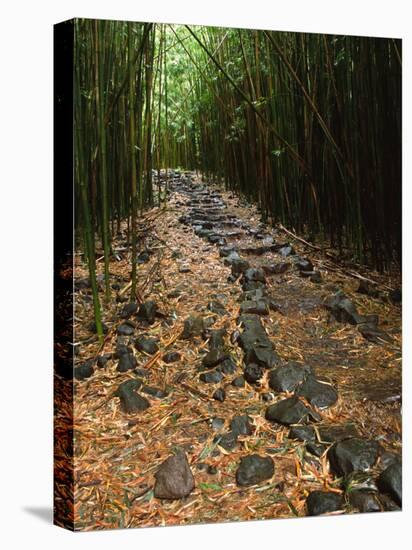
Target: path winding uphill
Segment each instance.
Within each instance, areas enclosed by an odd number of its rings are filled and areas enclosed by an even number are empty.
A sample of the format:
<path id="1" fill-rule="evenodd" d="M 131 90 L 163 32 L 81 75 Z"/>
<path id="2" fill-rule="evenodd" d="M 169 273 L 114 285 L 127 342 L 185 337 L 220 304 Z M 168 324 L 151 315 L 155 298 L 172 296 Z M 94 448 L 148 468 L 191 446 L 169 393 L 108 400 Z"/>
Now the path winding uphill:
<path id="1" fill-rule="evenodd" d="M 124 245 L 124 231 L 118 235 L 118 248 L 110 268 L 117 299 L 106 311 L 104 321 L 108 330 L 102 350 L 86 329 L 93 316 L 84 266 L 77 267 L 76 317 L 79 321 L 75 393 L 76 529 L 221 521 L 400 509 L 401 503 L 400 378 L 400 306 L 383 293 L 379 293 L 330 266 L 318 252 L 312 253 L 299 242 L 288 242 L 287 235 L 261 223 L 256 209 L 229 193 L 204 184 L 192 174 L 176 174 L 169 187 L 171 193 L 167 211 L 157 218 L 156 229 L 148 235 L 139 258 L 140 303 L 129 304 L 121 291 L 128 281 L 131 257 Z"/>

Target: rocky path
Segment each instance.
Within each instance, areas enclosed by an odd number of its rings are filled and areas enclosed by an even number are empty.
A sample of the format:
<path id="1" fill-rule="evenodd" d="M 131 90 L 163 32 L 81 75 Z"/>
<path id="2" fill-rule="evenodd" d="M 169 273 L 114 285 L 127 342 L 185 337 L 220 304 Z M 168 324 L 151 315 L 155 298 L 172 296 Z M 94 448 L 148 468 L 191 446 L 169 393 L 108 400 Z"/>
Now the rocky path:
<path id="1" fill-rule="evenodd" d="M 400 307 L 395 296 L 384 293 L 327 268 L 321 254 L 312 255 L 298 242 L 288 242 L 286 235 L 260 223 L 258 211 L 235 196 L 204 184 L 192 174 L 176 174 L 170 186 L 171 194 L 167 210 L 156 222 L 156 231 L 145 242 L 139 258 L 140 303 L 128 303 L 122 290 L 128 281 L 130 259 L 123 227 L 118 236 L 118 250 L 111 265 L 112 287 L 117 296 L 104 319 L 108 331 L 103 349 L 99 349 L 94 336 L 86 329 L 92 318 L 92 306 L 83 264 L 77 265 L 76 319 L 78 323 L 77 363 L 75 369 L 75 518 L 77 530 L 256 519 L 400 509 L 401 501 Z"/>

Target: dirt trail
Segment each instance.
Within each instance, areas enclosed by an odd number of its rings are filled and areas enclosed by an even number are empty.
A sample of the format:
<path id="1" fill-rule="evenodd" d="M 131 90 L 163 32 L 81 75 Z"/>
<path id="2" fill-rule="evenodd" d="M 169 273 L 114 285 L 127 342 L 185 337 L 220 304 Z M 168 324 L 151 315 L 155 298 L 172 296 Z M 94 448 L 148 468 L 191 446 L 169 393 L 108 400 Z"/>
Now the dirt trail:
<path id="1" fill-rule="evenodd" d="M 326 269 L 322 256 L 305 249 L 301 243 L 289 241 L 286 235 L 260 223 L 258 211 L 229 193 L 205 185 L 193 176 L 177 176 L 170 186 L 171 193 L 167 211 L 157 218 L 156 231 L 146 238 L 147 255 L 142 255 L 138 271 L 142 302 L 154 301 L 159 308 L 154 318 L 130 315 L 130 334 L 118 334 L 119 327 L 129 323 L 119 315 L 126 304 L 115 300 L 105 309 L 104 321 L 109 330 L 102 350 L 87 327 L 92 321 L 91 295 L 86 283 L 77 285 L 76 298 L 77 366 L 90 360 L 93 374 L 75 382 L 74 433 L 75 470 L 75 527 L 80 530 L 287 517 L 306 515 L 305 501 L 309 492 L 325 488 L 344 496 L 341 484 L 331 470 L 327 455 L 332 441 L 321 449 L 289 435 L 290 427 L 264 418 L 268 407 L 294 394 L 276 391 L 270 386 L 270 368 L 264 368 L 265 361 L 241 344 L 249 322 L 258 333 L 260 322 L 270 340 L 259 348 L 273 368 L 292 362 L 309 366 L 314 377 L 333 386 L 339 399 L 327 408 L 311 406 L 320 417 L 319 426 L 351 426 L 361 438 L 379 440 L 380 456 L 371 471 L 375 479 L 392 453 L 400 454 L 401 310 L 383 295 L 376 299 L 356 292 L 360 282 Z M 161 500 L 153 496 L 154 474 L 167 457 L 179 450 L 184 450 L 195 478 L 195 488 L 185 499 Z M 362 315 L 379 314 L 379 327 L 389 339 L 375 343 L 365 338 L 354 324 L 338 322 L 324 301 L 341 289 Z M 235 477 L 241 458 L 251 454 L 273 457 L 274 474 L 266 485 L 239 486 Z M 129 282 L 130 253 L 125 245 L 125 226 L 113 245 L 117 256 L 109 266 L 115 293 Z M 130 380 L 140 380 L 139 393 L 150 406 L 140 412 L 126 414 L 116 393 L 120 384 Z M 233 437 L 232 419 L 237 415 L 248 415 L 252 426 L 251 433 Z M 258 380 L 232 385 L 233 380 L 245 376 L 247 353 L 255 354 L 249 363 L 260 368 Z M 137 365 L 119 373 L 120 346 L 129 347 Z M 140 351 L 135 339 L 142 336 L 156 340 L 152 355 Z M 237 278 L 232 274 L 238 255 L 255 272 L 240 272 Z M 204 363 L 211 352 L 230 356 L 211 367 Z M 76 281 L 85 280 L 87 270 L 79 260 L 76 269 Z M 308 258 L 313 265 L 307 277 L 297 263 Z M 218 383 L 203 382 L 202 374 L 218 372 Z M 263 310 L 263 315 L 248 314 L 252 301 Z M 178 352 L 177 360 L 168 363 L 163 355 L 168 352 Z M 356 511 L 346 497 L 342 511 Z M 101 369 L 96 364 L 96 356 L 108 357 Z M 223 341 L 213 346 L 214 339 L 221 328 Z M 246 321 L 242 322 L 240 307 L 246 312 Z M 258 279 L 264 265 L 264 284 Z M 196 329 L 196 318 L 200 317 L 201 329 Z M 381 501 L 382 510 L 392 505 Z M 310 395 L 302 401 L 310 406 Z"/>

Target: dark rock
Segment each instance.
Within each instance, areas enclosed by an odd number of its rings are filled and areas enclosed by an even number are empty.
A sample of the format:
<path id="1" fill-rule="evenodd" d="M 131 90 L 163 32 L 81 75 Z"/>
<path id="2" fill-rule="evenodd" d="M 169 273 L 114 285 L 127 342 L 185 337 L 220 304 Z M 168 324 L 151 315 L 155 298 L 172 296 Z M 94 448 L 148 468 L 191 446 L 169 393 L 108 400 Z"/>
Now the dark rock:
<path id="1" fill-rule="evenodd" d="M 401 289 L 397 288 L 389 292 L 388 295 L 389 300 L 394 304 L 398 304 L 402 302 L 402 293 Z"/>
<path id="2" fill-rule="evenodd" d="M 127 319 L 132 315 L 136 313 L 138 307 L 136 303 L 129 303 L 124 306 L 121 311 L 119 315 L 122 319 Z"/>
<path id="3" fill-rule="evenodd" d="M 83 380 L 88 378 L 92 376 L 94 372 L 93 362 L 94 361 L 90 360 L 83 364 L 75 367 L 74 370 L 74 378 L 77 380 Z"/>
<path id="4" fill-rule="evenodd" d="M 358 293 L 370 296 L 371 297 L 378 298 L 380 294 L 378 289 L 373 285 L 367 281 L 363 280 L 360 280 L 359 286 L 357 290 Z"/>
<path id="5" fill-rule="evenodd" d="M 390 465 L 395 462 L 401 462 L 401 458 L 398 454 L 390 452 L 383 452 L 380 457 L 380 460 L 379 465 L 384 469 L 385 469 Z"/>
<path id="6" fill-rule="evenodd" d="M 270 478 L 274 475 L 274 464 L 271 457 L 262 457 L 256 454 L 253 454 L 242 458 L 239 466 L 236 472 L 236 481 L 239 486 L 248 486 L 258 484 Z"/>
<path id="7" fill-rule="evenodd" d="M 325 443 L 332 443 L 340 441 L 351 438 L 359 438 L 359 434 L 354 424 L 344 424 L 342 425 L 319 426 L 318 428 L 320 440 Z"/>
<path id="8" fill-rule="evenodd" d="M 240 415 L 233 417 L 230 426 L 231 430 L 234 434 L 241 435 L 251 435 L 254 431 L 254 427 L 252 423 L 252 419 L 247 415 Z"/>
<path id="9" fill-rule="evenodd" d="M 309 271 L 313 271 L 313 266 L 312 262 L 308 259 L 300 259 L 295 265 L 299 271 L 303 271 L 307 272 Z"/>
<path id="10" fill-rule="evenodd" d="M 321 457 L 324 453 L 327 448 L 328 447 L 324 445 L 316 442 L 317 441 L 307 441 L 305 446 L 307 451 L 317 457 Z"/>
<path id="11" fill-rule="evenodd" d="M 164 398 L 168 396 L 168 393 L 158 388 L 153 387 L 144 385 L 146 386 L 142 386 L 141 391 L 142 392 L 147 394 L 153 397 L 160 399 Z"/>
<path id="12" fill-rule="evenodd" d="M 263 265 L 262 268 L 267 275 L 282 274 L 286 272 L 290 267 L 290 263 L 279 263 L 275 264 Z"/>
<path id="13" fill-rule="evenodd" d="M 239 388 L 243 388 L 245 385 L 245 378 L 242 376 L 238 376 L 232 380 L 231 384 L 235 387 Z"/>
<path id="14" fill-rule="evenodd" d="M 354 325 L 361 323 L 367 322 L 367 317 L 359 315 L 355 306 L 352 301 L 348 299 L 342 291 L 338 291 L 336 294 L 326 300 L 324 304 L 338 322 L 347 323 Z"/>
<path id="15" fill-rule="evenodd" d="M 226 359 L 220 364 L 219 369 L 222 373 L 226 375 L 232 374 L 237 371 L 236 370 L 236 365 L 231 357 L 230 357 Z"/>
<path id="16" fill-rule="evenodd" d="M 212 300 L 212 301 L 208 303 L 207 308 L 209 310 L 213 313 L 215 313 L 219 315 L 224 315 L 228 314 L 224 306 L 220 302 L 216 300 Z"/>
<path id="17" fill-rule="evenodd" d="M 382 510 L 382 508 L 378 500 L 376 495 L 372 492 L 365 491 L 359 490 L 354 490 L 349 493 L 349 501 L 352 507 L 358 510 L 359 512 L 364 513 L 378 512 Z"/>
<path id="18" fill-rule="evenodd" d="M 243 292 L 241 296 L 239 301 L 243 302 L 244 301 L 258 301 L 263 300 L 267 298 L 266 293 L 266 289 L 267 288 L 264 287 L 250 291 Z"/>
<path id="19" fill-rule="evenodd" d="M 219 248 L 219 255 L 222 257 L 228 257 L 232 252 L 236 252 L 236 248 L 232 246 L 224 246 Z"/>
<path id="20" fill-rule="evenodd" d="M 339 494 L 333 492 L 319 491 L 312 491 L 306 499 L 307 515 L 312 516 L 316 516 L 328 513 L 337 511 L 342 510 L 344 504 L 343 497 Z"/>
<path id="21" fill-rule="evenodd" d="M 208 464 L 204 462 L 201 462 L 196 464 L 196 469 L 199 471 L 205 471 L 207 470 L 209 466 Z"/>
<path id="22" fill-rule="evenodd" d="M 220 372 L 216 370 L 212 371 L 209 371 L 201 374 L 199 378 L 202 382 L 207 383 L 214 383 L 212 384 L 219 383 L 223 378 L 223 374 Z"/>
<path id="23" fill-rule="evenodd" d="M 219 349 L 213 348 L 203 357 L 202 362 L 202 366 L 207 369 L 213 368 L 214 367 L 221 363 L 228 358 L 228 355 Z"/>
<path id="24" fill-rule="evenodd" d="M 175 351 L 171 351 L 173 352 L 168 352 L 163 355 L 162 360 L 166 363 L 168 364 L 179 361 L 181 357 L 180 353 Z"/>
<path id="25" fill-rule="evenodd" d="M 258 282 L 265 283 L 265 275 L 263 269 L 259 268 L 249 268 L 243 273 L 243 277 L 242 282 Z"/>
<path id="26" fill-rule="evenodd" d="M 137 314 L 137 318 L 147 322 L 149 324 L 153 324 L 158 311 L 158 307 L 155 301 L 150 300 L 141 304 Z"/>
<path id="27" fill-rule="evenodd" d="M 368 322 L 364 323 L 358 325 L 358 330 L 362 335 L 367 340 L 377 344 L 381 344 L 385 342 L 390 343 L 394 341 L 386 332 L 381 329 L 373 322 Z"/>
<path id="28" fill-rule="evenodd" d="M 133 354 L 129 353 L 126 353 L 121 355 L 118 363 L 117 370 L 117 371 L 121 372 L 125 372 L 129 370 L 133 370 L 137 366 L 137 362 Z"/>
<path id="29" fill-rule="evenodd" d="M 380 494 L 382 495 L 379 495 L 379 499 L 384 509 L 384 511 L 397 511 L 401 510 L 401 507 L 391 499 L 388 495 L 384 494 Z"/>
<path id="30" fill-rule="evenodd" d="M 316 271 L 310 276 L 310 281 L 313 283 L 318 284 L 322 283 L 322 277 L 320 272 Z"/>
<path id="31" fill-rule="evenodd" d="M 237 251 L 232 251 L 228 256 L 224 258 L 223 263 L 227 266 L 232 266 L 232 264 L 237 262 L 242 259 L 241 258 Z M 238 275 L 234 276 L 237 277 Z"/>
<path id="32" fill-rule="evenodd" d="M 213 441 L 213 442 L 218 444 L 221 447 L 227 451 L 231 451 L 235 449 L 237 445 L 237 440 L 238 436 L 232 432 L 228 432 L 224 434 L 216 436 Z"/>
<path id="33" fill-rule="evenodd" d="M 136 368 L 134 371 L 135 374 L 140 377 L 145 378 L 149 378 L 151 375 L 151 371 L 148 369 L 140 368 Z"/>
<path id="34" fill-rule="evenodd" d="M 129 414 L 143 411 L 150 407 L 150 403 L 143 397 L 136 393 L 136 389 L 137 391 L 142 383 L 138 380 L 128 380 L 120 385 L 116 391 L 115 396 L 120 397 L 121 408 L 124 413 Z"/>
<path id="35" fill-rule="evenodd" d="M 180 296 L 182 294 L 181 290 L 177 289 L 170 291 L 167 295 L 168 298 L 176 298 Z"/>
<path id="36" fill-rule="evenodd" d="M 279 392 L 294 392 L 298 386 L 302 383 L 310 372 L 310 367 L 292 361 L 274 370 L 270 371 L 269 376 L 269 385 L 272 390 Z"/>
<path id="37" fill-rule="evenodd" d="M 302 384 L 296 389 L 296 394 L 303 397 L 312 405 L 321 409 L 329 407 L 336 403 L 338 395 L 334 388 L 330 385 L 319 381 L 312 375 L 308 375 Z"/>
<path id="38" fill-rule="evenodd" d="M 298 423 L 307 421 L 310 416 L 315 420 L 319 420 L 319 416 L 307 407 L 304 404 L 298 397 L 294 396 L 280 401 L 268 407 L 265 414 L 266 419 L 284 425 L 298 424 Z"/>
<path id="39" fill-rule="evenodd" d="M 285 245 L 278 250 L 278 253 L 284 257 L 287 257 L 294 254 L 295 252 L 292 246 L 288 245 Z"/>
<path id="40" fill-rule="evenodd" d="M 259 281 L 247 281 L 243 280 L 241 286 L 242 286 L 242 290 L 247 291 L 251 291 L 264 288 L 264 283 L 263 283 Z"/>
<path id="41" fill-rule="evenodd" d="M 188 496 L 195 487 L 195 481 L 185 454 L 182 452 L 168 458 L 160 467 L 155 475 L 154 496 L 161 499 L 179 499 Z"/>
<path id="42" fill-rule="evenodd" d="M 215 466 L 211 465 L 209 465 L 207 469 L 207 473 L 210 475 L 216 475 L 218 472 L 217 468 Z"/>
<path id="43" fill-rule="evenodd" d="M 310 426 L 293 426 L 290 430 L 288 436 L 289 438 L 298 440 L 306 442 L 309 441 L 316 441 L 316 434 L 314 428 Z"/>
<path id="44" fill-rule="evenodd" d="M 145 250 L 140 253 L 136 259 L 136 263 L 138 264 L 142 264 L 147 263 L 150 259 L 150 255 L 151 255 L 149 251 Z"/>
<path id="45" fill-rule="evenodd" d="M 244 378 L 247 382 L 251 384 L 255 383 L 261 379 L 263 377 L 264 373 L 264 369 L 262 366 L 252 363 L 250 363 L 245 367 L 244 372 Z"/>
<path id="46" fill-rule="evenodd" d="M 205 324 L 203 318 L 199 316 L 189 316 L 184 322 L 184 328 L 181 337 L 183 339 L 189 339 L 195 337 L 201 336 L 205 328 Z"/>
<path id="47" fill-rule="evenodd" d="M 250 266 L 249 262 L 245 260 L 241 259 L 234 259 L 231 263 L 231 272 L 234 277 L 237 277 L 248 270 Z"/>
<path id="48" fill-rule="evenodd" d="M 269 340 L 270 346 L 262 346 L 256 345 L 251 348 L 245 352 L 244 360 L 247 365 L 251 363 L 256 364 L 265 369 L 270 369 L 279 363 L 280 359 L 277 353 L 272 349 L 272 345 Z"/>
<path id="49" fill-rule="evenodd" d="M 223 418 L 216 417 L 211 420 L 211 426 L 212 430 L 217 431 L 219 431 L 224 427 L 225 421 Z"/>
<path id="50" fill-rule="evenodd" d="M 265 402 L 269 402 L 273 401 L 274 398 L 272 394 L 270 393 L 266 392 L 261 394 L 261 399 Z"/>
<path id="51" fill-rule="evenodd" d="M 183 266 L 179 267 L 179 273 L 190 273 L 192 270 L 191 271 L 190 267 L 186 266 Z"/>
<path id="52" fill-rule="evenodd" d="M 402 506 L 402 466 L 400 462 L 393 462 L 382 472 L 378 479 L 378 486 L 380 491 L 387 494 L 400 506 Z"/>
<path id="53" fill-rule="evenodd" d="M 152 355 L 158 352 L 159 348 L 158 347 L 157 342 L 155 339 L 142 335 L 135 339 L 134 344 L 137 350 L 141 352 L 148 353 L 146 354 Z"/>
<path id="54" fill-rule="evenodd" d="M 114 357 L 115 359 L 119 359 L 122 355 L 128 354 L 132 354 L 133 352 L 132 348 L 129 347 L 124 344 L 119 343 L 116 347 L 116 352 L 114 353 Z"/>
<path id="55" fill-rule="evenodd" d="M 97 365 L 100 369 L 101 368 L 105 367 L 108 361 L 112 358 L 112 354 L 110 353 L 109 353 L 97 357 Z"/>
<path id="56" fill-rule="evenodd" d="M 375 464 L 378 457 L 379 447 L 378 442 L 355 438 L 351 438 L 336 443 L 328 450 L 328 456 L 331 468 L 336 475 L 340 476 L 344 476 L 354 472 L 363 472 L 367 471 Z"/>
<path id="57" fill-rule="evenodd" d="M 224 402 L 226 395 L 225 391 L 223 388 L 219 388 L 213 393 L 212 398 L 220 402 Z"/>
<path id="58" fill-rule="evenodd" d="M 117 330 L 117 334 L 127 336 L 129 336 L 133 334 L 135 330 L 135 325 L 129 322 L 125 322 L 118 326 Z"/>
<path id="59" fill-rule="evenodd" d="M 266 315 L 270 312 L 267 301 L 261 300 L 257 301 L 249 300 L 244 302 L 240 305 L 240 309 L 241 313 L 249 314 Z"/>
<path id="60" fill-rule="evenodd" d="M 97 334 L 97 329 L 96 324 L 93 320 L 93 322 L 89 323 L 87 327 L 89 331 L 95 334 Z M 103 334 L 107 334 L 109 329 L 108 328 L 103 322 L 102 325 L 102 330 Z"/>

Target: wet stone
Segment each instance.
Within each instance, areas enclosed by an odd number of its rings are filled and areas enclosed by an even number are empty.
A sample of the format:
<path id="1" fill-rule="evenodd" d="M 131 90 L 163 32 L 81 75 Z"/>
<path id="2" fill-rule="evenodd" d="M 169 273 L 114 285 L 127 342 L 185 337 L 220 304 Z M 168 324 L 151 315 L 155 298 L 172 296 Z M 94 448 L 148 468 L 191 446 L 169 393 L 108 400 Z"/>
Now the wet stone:
<path id="1" fill-rule="evenodd" d="M 195 481 L 185 454 L 186 453 L 181 452 L 168 458 L 160 467 L 155 475 L 154 496 L 161 499 L 179 499 L 188 496 L 195 487 Z"/>
<path id="2" fill-rule="evenodd" d="M 134 344 L 137 350 L 141 352 L 148 353 L 146 354 L 152 355 L 158 352 L 159 348 L 158 347 L 157 342 L 155 339 L 148 337 L 142 335 L 135 339 Z"/>
<path id="3" fill-rule="evenodd" d="M 264 369 L 263 367 L 253 363 L 250 363 L 245 367 L 243 377 L 244 375 L 244 378 L 248 383 L 253 384 L 257 382 L 263 377 L 264 373 Z"/>
<path id="4" fill-rule="evenodd" d="M 311 369 L 307 366 L 292 361 L 274 370 L 270 371 L 269 376 L 269 385 L 272 390 L 279 392 L 294 392 L 299 385 L 304 381 Z"/>
<path id="5" fill-rule="evenodd" d="M 314 491 L 309 494 L 306 500 L 307 514 L 309 516 L 316 516 L 328 513 L 337 511 L 342 510 L 344 504 L 343 497 L 339 494 L 333 492 L 319 491 Z"/>
<path id="6" fill-rule="evenodd" d="M 213 393 L 212 398 L 220 402 L 224 402 L 226 398 L 226 393 L 224 389 L 223 388 L 219 388 Z"/>
<path id="7" fill-rule="evenodd" d="M 109 353 L 97 357 L 97 366 L 100 368 L 104 368 L 108 362 L 112 357 L 112 355 L 113 354 Z"/>
<path id="8" fill-rule="evenodd" d="M 230 426 L 232 432 L 238 435 L 251 435 L 254 431 L 254 427 L 251 418 L 247 415 L 240 415 L 233 417 Z"/>
<path id="9" fill-rule="evenodd" d="M 127 414 L 131 414 L 137 412 L 141 412 L 145 410 L 150 407 L 150 403 L 143 397 L 136 392 L 139 388 L 142 383 L 138 380 L 129 380 L 119 385 L 117 389 L 115 395 L 120 398 L 120 402 L 122 411 Z"/>
<path id="10" fill-rule="evenodd" d="M 382 510 L 382 508 L 377 497 L 375 493 L 366 491 L 358 490 L 354 490 L 349 493 L 349 501 L 352 507 L 356 509 L 361 513 L 367 513 L 378 512 Z"/>
<path id="11" fill-rule="evenodd" d="M 378 484 L 379 490 L 383 493 L 388 494 L 400 507 L 402 504 L 402 466 L 400 462 L 393 462 L 382 472 L 378 479 Z"/>
<path id="12" fill-rule="evenodd" d="M 238 388 L 242 388 L 245 387 L 245 378 L 242 376 L 238 376 L 232 380 L 231 385 Z"/>
<path id="13" fill-rule="evenodd" d="M 135 325 L 130 322 L 126 322 L 118 326 L 117 330 L 117 334 L 127 336 L 129 336 L 133 334 L 135 330 Z"/>
<path id="14" fill-rule="evenodd" d="M 121 372 L 125 372 L 129 370 L 133 370 L 137 366 L 137 362 L 133 354 L 129 353 L 126 353 L 121 355 L 118 363 L 117 370 L 117 371 Z"/>
<path id="15" fill-rule="evenodd" d="M 280 401 L 268 407 L 265 414 L 266 419 L 284 425 L 298 424 L 298 423 L 307 421 L 309 417 L 319 421 L 319 417 L 314 412 L 304 405 L 304 404 L 298 397 L 294 396 Z"/>
<path id="16" fill-rule="evenodd" d="M 176 362 L 180 360 L 181 356 L 179 352 L 173 351 L 172 352 L 168 352 L 163 355 L 162 359 L 164 362 L 168 364 Z"/>
<path id="17" fill-rule="evenodd" d="M 137 312 L 138 307 L 136 303 L 129 303 L 124 306 L 121 311 L 119 315 L 122 319 L 127 319 L 131 316 Z"/>
<path id="18" fill-rule="evenodd" d="M 328 453 L 331 469 L 337 476 L 345 476 L 353 472 L 364 472 L 369 470 L 376 462 L 378 457 L 379 447 L 377 441 L 371 441 L 358 438 L 352 438 L 335 443 L 329 450 Z"/>
<path id="19" fill-rule="evenodd" d="M 273 460 L 270 456 L 264 457 L 254 454 L 242 458 L 239 466 L 236 472 L 236 481 L 238 486 L 246 486 L 255 485 L 271 478 L 274 474 L 274 465 Z"/>
<path id="20" fill-rule="evenodd" d="M 296 394 L 303 397 L 312 405 L 320 409 L 327 408 L 335 404 L 338 398 L 338 395 L 335 389 L 329 384 L 323 383 L 319 381 L 312 375 L 308 375 L 303 383 L 297 388 Z"/>
<path id="21" fill-rule="evenodd" d="M 88 378 L 92 376 L 94 372 L 94 369 L 92 364 L 93 362 L 91 359 L 83 364 L 75 367 L 74 370 L 74 378 L 77 380 L 83 380 Z"/>
<path id="22" fill-rule="evenodd" d="M 220 382 L 223 378 L 223 374 L 220 372 L 216 370 L 207 372 L 201 374 L 199 378 L 201 382 L 207 383 L 211 383 L 215 384 Z"/>
<path id="23" fill-rule="evenodd" d="M 141 304 L 137 314 L 137 318 L 145 321 L 149 324 L 153 324 L 155 321 L 155 319 L 158 309 L 156 302 L 150 300 Z"/>

